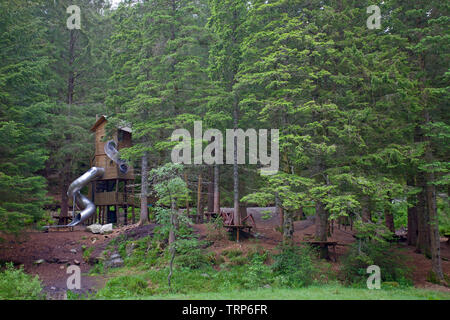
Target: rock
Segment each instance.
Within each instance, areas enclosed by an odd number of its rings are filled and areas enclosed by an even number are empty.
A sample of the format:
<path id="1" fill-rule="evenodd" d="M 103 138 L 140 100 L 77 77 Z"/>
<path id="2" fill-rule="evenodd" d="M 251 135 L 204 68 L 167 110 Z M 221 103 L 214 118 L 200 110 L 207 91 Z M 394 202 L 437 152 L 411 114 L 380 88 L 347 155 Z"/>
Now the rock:
<path id="1" fill-rule="evenodd" d="M 124 261 L 120 258 L 115 258 L 117 259 L 108 260 L 105 264 L 106 267 L 113 268 L 122 267 L 124 265 Z"/>
<path id="2" fill-rule="evenodd" d="M 113 231 L 113 226 L 111 222 L 110 224 L 108 224 L 101 226 L 100 232 L 101 234 L 110 233 Z"/>
<path id="3" fill-rule="evenodd" d="M 93 245 L 97 240 L 97 238 L 92 238 L 91 241 Z"/>
<path id="4" fill-rule="evenodd" d="M 38 265 L 43 263 L 46 261 L 44 259 L 41 259 L 37 260 L 33 263 Z"/>
<path id="5" fill-rule="evenodd" d="M 77 250 L 75 249 L 71 249 L 70 252 L 73 252 L 71 253 L 76 254 L 77 252 Z"/>
<path id="6" fill-rule="evenodd" d="M 86 230 L 93 233 L 94 234 L 99 234 L 101 232 L 102 226 L 103 225 L 97 224 L 93 224 L 86 227 Z"/>
<path id="7" fill-rule="evenodd" d="M 112 260 L 116 259 L 121 258 L 120 254 L 116 253 L 115 253 L 110 256 L 110 260 Z"/>
<path id="8" fill-rule="evenodd" d="M 80 265 L 80 261 L 76 260 L 74 260 L 74 262 L 76 265 Z"/>
<path id="9" fill-rule="evenodd" d="M 269 289 L 272 287 L 268 284 L 267 284 L 263 286 L 263 288 L 268 289 Z"/>
<path id="10" fill-rule="evenodd" d="M 61 267 L 60 265 L 60 269 L 64 269 L 64 268 L 63 264 Z"/>
<path id="11" fill-rule="evenodd" d="M 56 288 L 52 286 L 50 289 L 52 290 L 56 290 Z"/>
<path id="12" fill-rule="evenodd" d="M 127 243 L 126 248 L 126 253 L 127 257 L 130 257 L 131 256 L 133 251 L 136 247 L 136 244 L 133 242 L 129 242 L 131 243 Z"/>

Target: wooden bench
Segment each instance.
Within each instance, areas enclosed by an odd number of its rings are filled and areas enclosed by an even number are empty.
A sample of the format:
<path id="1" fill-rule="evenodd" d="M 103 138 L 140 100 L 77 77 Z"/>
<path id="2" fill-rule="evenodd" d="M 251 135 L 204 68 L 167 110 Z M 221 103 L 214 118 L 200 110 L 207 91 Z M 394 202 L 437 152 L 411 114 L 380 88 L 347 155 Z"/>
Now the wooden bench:
<path id="1" fill-rule="evenodd" d="M 233 229 L 249 229 L 246 231 L 250 232 L 253 226 L 249 225 L 226 225 L 223 227 Z"/>

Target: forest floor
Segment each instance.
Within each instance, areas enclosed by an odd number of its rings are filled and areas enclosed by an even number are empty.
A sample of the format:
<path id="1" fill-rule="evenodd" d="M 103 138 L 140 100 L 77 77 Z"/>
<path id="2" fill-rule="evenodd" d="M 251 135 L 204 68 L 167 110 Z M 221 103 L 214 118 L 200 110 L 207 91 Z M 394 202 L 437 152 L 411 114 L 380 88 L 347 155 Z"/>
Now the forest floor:
<path id="1" fill-rule="evenodd" d="M 107 235 L 93 234 L 87 231 L 81 226 L 76 227 L 73 232 L 55 231 L 45 233 L 41 231 L 31 230 L 25 233 L 19 238 L 2 236 L 6 240 L 0 243 L 0 262 L 12 262 L 16 265 L 23 265 L 26 272 L 33 275 L 38 275 L 49 298 L 62 299 L 67 289 L 66 281 L 69 276 L 67 269 L 68 265 L 79 264 L 83 276 L 87 274 L 92 266 L 88 262 L 83 260 L 83 248 L 93 247 L 92 256 L 97 256 L 105 249 L 110 241 L 120 235 L 126 234 L 128 238 L 140 238 L 148 235 L 152 232 L 155 225 L 145 225 L 147 226 L 130 225 L 115 229 L 112 233 Z M 240 242 L 229 240 L 226 236 L 216 240 L 207 250 L 219 253 L 227 249 L 239 249 L 245 253 L 256 245 L 268 250 L 273 250 L 279 245 L 282 239 L 281 233 L 277 229 L 280 219 L 274 212 L 273 208 L 249 208 L 247 212 L 252 214 L 256 222 L 256 227 L 252 232 L 252 236 L 247 238 L 243 235 Z M 415 287 L 450 293 L 450 288 L 436 285 L 426 281 L 428 271 L 431 269 L 431 261 L 420 254 L 414 252 L 415 248 L 399 242 L 399 247 L 404 249 L 400 251 L 409 258 L 409 265 L 413 267 L 413 281 Z M 340 245 L 336 248 L 337 262 L 329 261 L 334 270 L 339 270 L 341 258 L 350 244 L 354 242 L 353 231 L 348 227 L 340 226 L 339 228 L 335 226 L 333 234 L 329 241 L 337 241 Z M 299 244 L 314 235 L 314 221 L 309 217 L 308 219 L 294 222 L 294 242 Z M 107 279 L 104 275 L 82 277 L 81 283 L 82 289 L 76 293 L 84 293 L 93 292 L 103 287 Z M 450 245 L 443 241 L 441 245 L 442 264 L 444 272 L 450 276 Z M 199 235 L 200 239 L 209 238 L 211 231 L 207 224 L 197 224 L 192 227 Z M 272 216 L 266 214 L 267 210 L 271 210 Z M 45 260 L 40 263 L 35 263 L 41 259 Z"/>

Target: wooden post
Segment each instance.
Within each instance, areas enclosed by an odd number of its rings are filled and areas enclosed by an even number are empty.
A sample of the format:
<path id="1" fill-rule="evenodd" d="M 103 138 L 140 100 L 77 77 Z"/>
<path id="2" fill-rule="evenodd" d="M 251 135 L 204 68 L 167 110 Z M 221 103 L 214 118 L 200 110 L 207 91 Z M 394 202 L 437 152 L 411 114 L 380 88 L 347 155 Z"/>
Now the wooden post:
<path id="1" fill-rule="evenodd" d="M 209 172 L 210 173 L 209 175 L 210 179 L 208 183 L 208 187 L 207 210 L 209 212 L 213 212 L 214 210 L 214 169 L 211 165 Z"/>
<path id="2" fill-rule="evenodd" d="M 120 223 L 120 218 L 118 202 L 119 183 L 119 179 L 116 179 L 115 201 L 115 206 L 116 224 L 119 225 Z"/>
<path id="3" fill-rule="evenodd" d="M 198 176 L 198 181 L 197 200 L 197 215 L 203 219 L 203 214 L 202 195 L 202 175 L 201 172 Z"/>
<path id="4" fill-rule="evenodd" d="M 134 225 L 136 221 L 135 220 L 135 197 L 134 188 L 134 184 L 133 182 L 132 189 L 132 222 Z"/>
<path id="5" fill-rule="evenodd" d="M 189 197 L 187 197 L 186 200 L 186 214 L 189 215 L 190 208 L 189 205 Z M 188 183 L 188 179 L 186 171 L 184 174 L 184 177 L 187 188 L 189 188 Z"/>
<path id="6" fill-rule="evenodd" d="M 215 165 L 214 166 L 214 212 L 217 214 L 221 213 L 220 212 L 220 199 L 219 180 L 219 168 L 217 164 Z"/>

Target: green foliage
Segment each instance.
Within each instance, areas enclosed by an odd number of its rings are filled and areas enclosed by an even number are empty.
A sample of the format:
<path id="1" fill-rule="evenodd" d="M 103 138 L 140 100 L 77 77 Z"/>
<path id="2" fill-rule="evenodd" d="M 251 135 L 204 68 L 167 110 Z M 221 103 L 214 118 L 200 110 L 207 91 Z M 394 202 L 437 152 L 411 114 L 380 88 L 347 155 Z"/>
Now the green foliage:
<path id="1" fill-rule="evenodd" d="M 274 276 L 271 267 L 265 264 L 268 257 L 268 252 L 261 254 L 256 251 L 248 255 L 250 261 L 247 267 L 248 270 L 244 277 L 244 287 L 247 289 L 256 288 L 260 288 L 266 286 L 270 286 L 274 281 Z"/>
<path id="2" fill-rule="evenodd" d="M 223 221 L 224 220 L 219 217 L 216 218 L 216 219 L 211 222 L 206 223 L 206 227 L 207 231 L 206 239 L 209 241 L 218 241 L 222 240 L 227 239 L 229 235 L 223 226 Z"/>
<path id="3" fill-rule="evenodd" d="M 243 252 L 241 250 L 237 249 L 226 249 L 222 251 L 222 255 L 228 257 L 230 259 L 234 258 L 235 257 L 242 256 Z"/>
<path id="4" fill-rule="evenodd" d="M 88 262 L 90 260 L 93 250 L 94 252 L 95 247 L 94 246 L 92 246 L 88 248 L 85 248 L 83 251 L 82 257 L 84 261 Z"/>
<path id="5" fill-rule="evenodd" d="M 189 239 L 179 240 L 177 243 L 177 255 L 175 259 L 175 264 L 181 267 L 191 269 L 199 269 L 213 264 L 214 261 L 211 261 L 211 256 L 205 254 L 204 250 L 200 248 L 201 244 L 197 239 L 193 238 L 194 239 Z"/>
<path id="6" fill-rule="evenodd" d="M 392 240 L 392 234 L 385 226 L 377 224 L 359 222 L 354 226 L 357 231 L 357 242 L 352 245 L 344 258 L 341 273 L 345 281 L 365 286 L 367 275 L 366 268 L 371 265 L 376 265 L 380 267 L 382 281 L 392 281 L 397 282 L 402 285 L 411 285 L 411 270 L 407 266 L 406 258 L 399 253 L 397 248 L 388 240 Z"/>
<path id="7" fill-rule="evenodd" d="M 134 296 L 151 295 L 152 291 L 147 282 L 144 280 L 142 276 L 119 276 L 108 281 L 105 287 L 98 292 L 96 296 L 97 298 L 102 299 L 106 298 L 113 299 L 118 299 L 126 297 Z"/>
<path id="8" fill-rule="evenodd" d="M 41 283 L 37 276 L 33 277 L 27 274 L 23 270 L 23 266 L 18 269 L 14 268 L 13 263 L 8 263 L 3 271 L 0 272 L 0 300 L 37 300 L 44 299 L 44 295 L 42 293 L 42 288 Z"/>
<path id="9" fill-rule="evenodd" d="M 276 280 L 281 286 L 296 287 L 301 287 L 311 285 L 317 273 L 317 269 L 314 265 L 314 250 L 308 247 L 283 246 L 279 248 L 280 253 L 273 255 L 274 262 L 271 267 L 274 273 L 277 277 Z"/>

